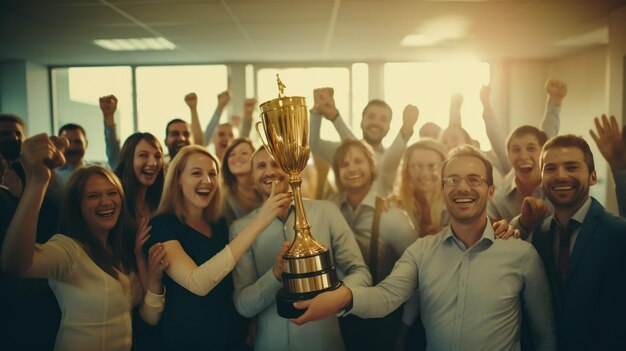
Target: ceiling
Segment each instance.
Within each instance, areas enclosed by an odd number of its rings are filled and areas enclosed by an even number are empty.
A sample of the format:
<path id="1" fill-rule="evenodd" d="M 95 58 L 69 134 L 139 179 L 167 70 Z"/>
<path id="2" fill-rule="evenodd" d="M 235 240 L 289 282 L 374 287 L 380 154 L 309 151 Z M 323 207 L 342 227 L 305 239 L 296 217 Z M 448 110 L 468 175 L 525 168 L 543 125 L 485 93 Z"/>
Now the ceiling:
<path id="1" fill-rule="evenodd" d="M 452 59 L 468 55 L 490 60 L 507 59 L 552 59 L 604 45 L 608 42 L 608 16 L 611 11 L 626 4 L 626 0 L 456 0 L 369 1 L 363 0 L 180 0 L 0 0 L 0 60 L 25 60 L 47 65 L 156 64 L 247 62 L 300 62 L 407 61 Z M 177 46 L 174 51 L 114 52 L 99 47 L 92 43 L 97 39 L 139 38 L 162 36 Z M 409 34 L 418 35 L 426 45 L 417 47 L 401 46 L 402 39 Z"/>

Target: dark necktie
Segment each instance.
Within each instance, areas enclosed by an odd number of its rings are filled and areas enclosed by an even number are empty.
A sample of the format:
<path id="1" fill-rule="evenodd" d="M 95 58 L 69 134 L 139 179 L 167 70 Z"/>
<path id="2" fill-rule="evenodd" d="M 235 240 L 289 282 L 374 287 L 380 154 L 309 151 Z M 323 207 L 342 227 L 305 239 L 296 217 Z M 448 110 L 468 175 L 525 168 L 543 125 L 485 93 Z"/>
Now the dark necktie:
<path id="1" fill-rule="evenodd" d="M 559 236 L 558 257 L 559 271 L 559 275 L 561 286 L 564 286 L 566 279 L 567 270 L 569 262 L 570 254 L 570 246 L 571 236 L 574 229 L 574 221 L 570 220 L 567 226 L 564 227 L 557 224 L 557 232 Z"/>

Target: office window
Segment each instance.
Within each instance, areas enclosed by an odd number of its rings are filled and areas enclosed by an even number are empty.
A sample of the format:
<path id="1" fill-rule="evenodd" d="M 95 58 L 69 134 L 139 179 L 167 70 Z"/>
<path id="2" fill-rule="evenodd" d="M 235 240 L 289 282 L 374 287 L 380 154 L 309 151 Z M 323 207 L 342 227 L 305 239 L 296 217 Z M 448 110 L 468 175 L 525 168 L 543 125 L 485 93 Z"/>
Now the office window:
<path id="1" fill-rule="evenodd" d="M 134 126 L 132 91 L 132 75 L 131 68 L 127 66 L 118 66 L 116 67 L 96 67 L 56 68 L 51 70 L 52 79 L 54 131 L 55 135 L 60 126 L 69 123 L 75 123 L 80 125 L 86 130 L 88 142 L 85 158 L 88 162 L 96 162 L 107 163 L 104 140 L 103 118 L 99 106 L 99 97 L 112 94 L 119 99 L 116 117 L 118 132 L 122 140 L 132 133 Z"/>
<path id="2" fill-rule="evenodd" d="M 457 92 L 462 94 L 464 98 L 461 113 L 463 126 L 473 138 L 478 140 L 483 150 L 489 150 L 491 146 L 486 135 L 484 123 L 482 117 L 482 106 L 479 99 L 479 93 L 481 86 L 489 83 L 490 77 L 489 64 L 480 62 L 470 63 L 422 63 L 389 63 L 384 66 L 384 84 L 385 100 L 393 108 L 393 116 L 391 129 L 384 141 L 386 145 L 390 144 L 400 128 L 402 123 L 402 114 L 404 107 L 408 104 L 416 105 L 419 109 L 420 113 L 413 140 L 417 140 L 419 128 L 426 122 L 433 122 L 444 128 L 448 126 L 450 98 L 452 94 Z"/>
<path id="3" fill-rule="evenodd" d="M 362 118 L 362 111 L 369 101 L 369 68 L 367 64 L 363 63 L 356 63 L 352 65 L 352 116 L 350 125 L 351 125 L 354 131 L 360 130 L 360 122 Z"/>
<path id="4" fill-rule="evenodd" d="M 227 67 L 223 65 L 194 65 L 192 66 L 144 66 L 136 68 L 137 106 L 138 130 L 144 132 L 150 132 L 163 142 L 165 138 L 165 128 L 168 121 L 177 117 L 190 123 L 190 111 L 184 100 L 184 96 L 190 92 L 195 92 L 198 97 L 198 111 L 200 123 L 203 131 L 210 119 L 217 105 L 217 94 L 228 89 L 228 82 Z M 227 122 L 229 118 L 228 105 L 222 114 L 221 122 Z"/>
<path id="5" fill-rule="evenodd" d="M 350 70 L 346 67 L 311 67 L 307 68 L 265 68 L 257 70 L 257 88 L 259 105 L 264 102 L 278 97 L 278 89 L 276 81 L 276 74 L 279 74 L 281 80 L 286 86 L 285 94 L 288 96 L 305 96 L 307 107 L 310 111 L 314 103 L 313 96 L 313 89 L 323 87 L 333 87 L 336 106 L 344 118 L 349 118 L 351 109 L 350 98 Z M 321 134 L 324 139 L 329 140 L 338 141 L 339 137 L 331 123 L 325 119 L 322 124 Z"/>

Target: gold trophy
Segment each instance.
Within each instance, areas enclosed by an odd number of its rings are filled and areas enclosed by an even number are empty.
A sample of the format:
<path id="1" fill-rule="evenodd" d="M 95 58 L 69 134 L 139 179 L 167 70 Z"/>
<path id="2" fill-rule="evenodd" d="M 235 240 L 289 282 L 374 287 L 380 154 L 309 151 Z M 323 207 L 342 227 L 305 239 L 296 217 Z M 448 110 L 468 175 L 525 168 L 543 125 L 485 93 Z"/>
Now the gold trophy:
<path id="1" fill-rule="evenodd" d="M 284 318 L 296 318 L 303 314 L 305 310 L 300 310 L 293 307 L 293 302 L 310 299 L 322 292 L 337 289 L 342 283 L 337 277 L 336 271 L 329 251 L 325 246 L 314 239 L 310 231 L 311 226 L 305 214 L 301 192 L 302 179 L 300 173 L 306 166 L 310 152 L 308 144 L 308 112 L 304 97 L 288 97 L 284 95 L 285 86 L 277 75 L 279 94 L 278 98 L 260 104 L 261 111 L 261 121 L 257 122 L 255 126 L 260 139 L 268 152 L 278 164 L 289 176 L 289 182 L 293 192 L 295 208 L 295 221 L 294 225 L 295 237 L 291 246 L 283 257 L 284 263 L 284 271 L 282 275 L 283 286 L 277 294 L 277 306 L 278 314 Z M 264 129 L 265 141 L 259 129 L 260 123 Z"/>

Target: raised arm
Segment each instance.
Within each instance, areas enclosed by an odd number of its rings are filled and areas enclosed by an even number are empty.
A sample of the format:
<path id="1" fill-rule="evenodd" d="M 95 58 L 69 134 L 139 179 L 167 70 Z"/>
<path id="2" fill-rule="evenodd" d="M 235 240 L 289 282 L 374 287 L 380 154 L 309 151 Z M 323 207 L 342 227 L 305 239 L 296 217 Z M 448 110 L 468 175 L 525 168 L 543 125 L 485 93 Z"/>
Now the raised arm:
<path id="1" fill-rule="evenodd" d="M 335 105 L 333 88 L 319 88 L 314 90 L 314 105 L 310 112 L 310 120 L 309 143 L 311 151 L 319 157 L 330 164 L 332 163 L 332 159 L 336 149 L 339 147 L 340 143 L 328 141 L 321 138 L 321 132 L 322 116 L 335 124 L 336 120 L 341 119 Z M 342 122 L 338 122 L 341 128 Z"/>
<path id="2" fill-rule="evenodd" d="M 114 115 L 117 109 L 118 99 L 113 95 L 100 97 L 99 102 L 100 108 L 103 114 L 104 124 L 105 145 L 108 162 L 110 169 L 115 169 L 119 161 L 120 147 L 120 140 L 117 133 Z"/>
<path id="3" fill-rule="evenodd" d="M 244 137 L 249 138 L 250 134 L 253 117 L 254 110 L 257 104 L 257 98 L 249 98 L 244 100 L 244 111 L 242 124 L 239 137 Z"/>
<path id="4" fill-rule="evenodd" d="M 451 95 L 450 101 L 449 114 L 449 126 L 454 124 L 462 126 L 461 111 L 462 106 L 464 99 L 460 93 L 456 93 Z"/>
<path id="5" fill-rule="evenodd" d="M 273 195 L 273 191 L 271 196 L 262 206 L 257 217 L 232 240 L 224 249 L 207 261 L 199 266 L 187 255 L 178 240 L 170 240 L 163 243 L 167 259 L 170 265 L 166 272 L 177 283 L 196 295 L 205 296 L 233 269 L 236 263 L 244 254 L 257 237 L 271 222 L 281 209 L 289 205 L 293 199 L 291 194 L 285 193 Z"/>
<path id="6" fill-rule="evenodd" d="M 504 132 L 495 116 L 491 102 L 491 90 L 490 86 L 486 85 L 481 87 L 479 95 L 481 103 L 483 107 L 483 118 L 485 125 L 487 135 L 492 147 L 492 149 L 496 155 L 499 162 L 498 168 L 504 176 L 511 170 L 511 166 L 508 161 L 506 145 L 506 140 L 507 134 Z"/>
<path id="7" fill-rule="evenodd" d="M 212 137 L 215 130 L 218 126 L 223 110 L 230 100 L 231 98 L 229 91 L 225 91 L 218 94 L 217 99 L 217 106 L 204 132 L 203 145 L 209 145 L 212 141 Z"/>
<path id="8" fill-rule="evenodd" d="M 415 106 L 407 104 L 403 112 L 403 123 L 398 134 L 382 159 L 382 179 L 380 184 L 379 195 L 385 197 L 392 193 L 396 181 L 398 170 L 408 142 L 414 133 L 414 128 L 419 116 L 419 109 Z"/>
<path id="9" fill-rule="evenodd" d="M 546 83 L 545 88 L 548 96 L 547 98 L 545 114 L 541 124 L 541 128 L 546 134 L 550 138 L 558 135 L 560 124 L 560 111 L 562 102 L 567 93 L 567 85 L 562 81 L 550 79 Z"/>
<path id="10" fill-rule="evenodd" d="M 617 121 L 615 117 L 611 115 L 610 119 L 603 113 L 601 120 L 597 117 L 593 118 L 596 127 L 596 131 L 590 129 L 590 134 L 594 140 L 603 157 L 607 160 L 612 171 L 616 186 L 616 195 L 618 203 L 620 215 L 626 218 L 626 126 L 623 126 L 621 132 Z"/>
<path id="11" fill-rule="evenodd" d="M 37 217 L 40 211 L 42 202 L 51 177 L 51 169 L 60 166 L 65 162 L 61 148 L 57 148 L 53 140 L 45 134 L 39 134 L 24 141 L 22 145 L 22 154 L 20 160 L 23 165 L 26 178 L 25 186 L 15 213 L 6 233 L 1 253 L 1 259 L 2 270 L 11 274 L 21 274 L 27 271 L 32 265 L 35 252 Z M 64 146 L 67 146 L 67 139 Z"/>
<path id="12" fill-rule="evenodd" d="M 191 131 L 194 140 L 194 144 L 199 145 L 204 145 L 204 136 L 201 129 L 197 108 L 198 98 L 196 93 L 192 92 L 187 94 L 184 98 L 185 102 L 190 109 L 191 121 Z"/>

